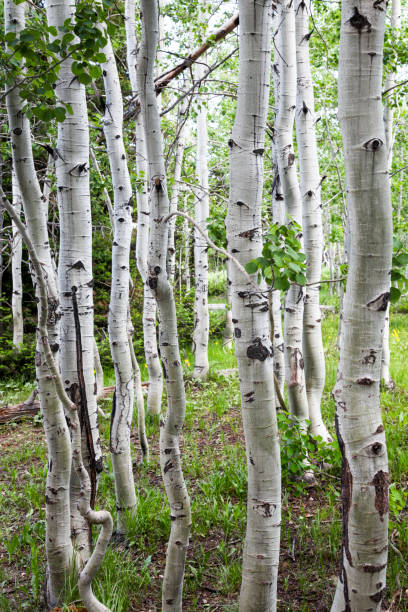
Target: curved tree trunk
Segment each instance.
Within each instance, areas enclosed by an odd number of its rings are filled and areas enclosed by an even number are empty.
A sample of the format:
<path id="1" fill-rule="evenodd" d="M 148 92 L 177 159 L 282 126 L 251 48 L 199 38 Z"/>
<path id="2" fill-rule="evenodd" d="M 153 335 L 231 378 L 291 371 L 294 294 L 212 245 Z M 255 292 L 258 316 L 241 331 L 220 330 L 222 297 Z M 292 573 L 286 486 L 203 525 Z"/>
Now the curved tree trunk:
<path id="1" fill-rule="evenodd" d="M 276 596 L 279 553 L 281 504 L 279 443 L 275 407 L 273 364 L 267 299 L 257 292 L 235 265 L 231 265 L 232 312 L 235 337 L 235 349 L 239 372 L 243 421 L 246 445 L 248 478 L 247 526 L 243 558 L 242 582 L 239 608 L 241 612 L 268 612 L 276 610 Z M 230 200 L 226 223 L 229 252 L 243 265 L 262 254 L 261 210 L 263 185 L 263 157 L 267 107 L 269 98 L 271 18 L 271 2 L 241 0 L 239 4 L 240 23 L 239 78 L 237 110 L 230 140 Z M 255 285 L 257 275 L 253 275 Z"/>
<path id="2" fill-rule="evenodd" d="M 92 484 L 91 507 L 95 500 L 98 474 L 102 469 L 102 459 L 97 424 L 97 406 L 95 390 L 93 344 L 94 338 L 92 252 L 92 228 L 89 183 L 89 135 L 85 88 L 74 76 L 71 69 L 73 58 L 69 57 L 62 62 L 55 92 L 58 100 L 71 104 L 73 113 L 67 115 L 64 121 L 58 124 L 57 146 L 59 155 L 55 163 L 60 224 L 60 244 L 58 268 L 58 278 L 61 312 L 60 368 L 65 387 L 71 398 L 79 406 L 83 427 L 83 459 Z M 77 473 L 73 469 L 71 477 L 71 527 L 73 540 L 81 564 L 90 557 L 89 525 L 79 511 L 80 483 Z M 46 0 L 46 7 L 48 24 L 57 28 L 62 27 L 66 19 L 72 20 L 74 7 L 70 0 Z M 82 341 L 83 382 L 80 378 L 77 349 L 74 304 L 76 298 Z"/>
<path id="3" fill-rule="evenodd" d="M 70 510 L 69 488 L 71 465 L 70 437 L 63 410 L 47 367 L 42 340 L 37 332 L 36 361 L 36 375 L 44 427 L 47 441 L 49 469 L 47 474 L 46 491 L 46 513 L 47 601 L 52 607 L 59 602 L 66 583 L 66 578 L 72 568 L 73 554 L 68 517 Z M 59 347 L 59 312 L 58 295 L 50 248 L 41 192 L 34 165 L 29 121 L 21 110 L 24 106 L 17 87 L 7 95 L 7 106 L 13 150 L 14 166 L 22 197 L 28 234 L 42 264 L 43 271 L 47 278 L 48 304 L 47 333 L 52 350 L 55 355 Z M 5 1 L 5 30 L 18 32 L 25 27 L 24 4 L 15 4 L 10 0 Z M 32 270 L 33 280 L 37 298 L 39 294 L 36 276 Z"/>
<path id="4" fill-rule="evenodd" d="M 138 70 L 138 81 L 148 156 L 150 187 L 150 238 L 147 282 L 156 298 L 159 311 L 159 329 L 160 347 L 166 381 L 168 410 L 165 419 L 161 422 L 160 435 L 160 456 L 163 479 L 171 510 L 171 528 L 162 593 L 162 612 L 177 612 L 182 610 L 182 591 L 186 553 L 189 539 L 191 516 L 190 503 L 181 467 L 179 440 L 185 417 L 185 393 L 182 367 L 178 344 L 176 310 L 172 288 L 167 277 L 166 262 L 168 231 L 167 223 L 162 223 L 169 211 L 161 129 L 154 86 L 154 65 L 158 35 L 158 17 L 157 4 L 148 0 L 141 0 L 141 6 L 143 29 Z"/>
<path id="5" fill-rule="evenodd" d="M 11 252 L 12 266 L 12 308 L 13 330 L 13 344 L 18 350 L 23 343 L 24 334 L 23 329 L 23 319 L 22 302 L 23 292 L 21 264 L 22 266 L 22 239 L 14 222 L 12 220 L 12 247 Z M 20 217 L 22 208 L 22 199 L 17 177 L 14 169 L 12 172 L 12 198 L 14 207 L 18 216 Z"/>
<path id="6" fill-rule="evenodd" d="M 279 0 L 277 7 L 277 29 L 276 39 L 277 55 L 275 65 L 278 72 L 280 85 L 278 110 L 275 123 L 275 136 L 277 149 L 278 167 L 285 203 L 287 222 L 292 218 L 301 226 L 302 222 L 302 205 L 297 175 L 293 141 L 293 128 L 296 104 L 296 51 L 295 8 L 292 0 Z M 285 378 L 287 383 L 290 412 L 303 422 L 309 417 L 308 405 L 305 382 L 302 334 L 304 302 L 303 288 L 293 282 L 287 293 L 285 301 L 284 329 Z"/>
<path id="7" fill-rule="evenodd" d="M 209 329 L 208 288 L 208 257 L 207 252 L 208 246 L 202 235 L 195 228 L 194 233 L 194 258 L 195 280 L 194 323 L 193 339 L 194 363 L 193 377 L 205 380 L 209 371 L 208 351 Z M 198 182 L 197 197 L 195 204 L 195 220 L 199 227 L 206 231 L 206 222 L 209 215 L 208 153 L 207 112 L 205 105 L 201 102 L 197 118 L 197 144 L 196 169 Z M 197 78 L 202 78 L 206 68 L 205 64 L 199 64 Z"/>
<path id="8" fill-rule="evenodd" d="M 122 533 L 127 531 L 126 521 L 128 516 L 135 511 L 137 503 L 133 476 L 130 443 L 130 436 L 134 398 L 134 374 L 128 332 L 130 246 L 132 233 L 132 218 L 133 202 L 132 189 L 123 138 L 123 103 L 118 72 L 111 42 L 108 36 L 106 45 L 102 50 L 107 60 L 101 65 L 105 90 L 105 111 L 103 126 L 110 166 L 114 193 L 112 264 L 111 293 L 108 320 L 109 337 L 115 373 L 115 389 L 110 432 L 110 448 L 115 481 L 117 512 L 117 532 Z"/>
<path id="9" fill-rule="evenodd" d="M 147 283 L 147 264 L 150 214 L 148 198 L 148 168 L 145 138 L 141 113 L 136 118 L 136 165 L 139 180 L 142 184 L 142 188 L 137 190 L 137 224 L 136 263 L 144 285 L 143 312 L 143 323 L 144 347 L 149 380 L 147 403 L 147 409 L 150 415 L 160 414 L 163 389 L 163 378 L 158 351 L 156 329 L 156 301 Z M 135 0 L 125 0 L 125 22 L 127 46 L 127 62 L 133 97 L 138 95 L 137 72 L 137 48 L 135 10 Z"/>
<path id="10" fill-rule="evenodd" d="M 315 127 L 316 119 L 315 114 L 313 84 L 309 56 L 309 15 L 311 11 L 311 0 L 297 0 L 295 5 L 296 13 L 296 49 L 297 71 L 296 122 L 296 132 L 299 158 L 300 176 L 300 186 L 303 209 L 303 224 L 304 246 L 306 257 L 306 280 L 311 285 L 306 288 L 303 321 L 303 351 L 305 366 L 305 374 L 311 435 L 320 436 L 326 441 L 331 439 L 322 419 L 321 412 L 321 400 L 325 379 L 325 363 L 321 329 L 320 290 L 321 269 L 323 246 L 323 238 L 321 194 L 321 187 Z"/>
<path id="11" fill-rule="evenodd" d="M 362 0 L 357 9 L 354 0 L 343 0 L 342 7 L 339 70 L 339 114 L 344 146 L 350 241 L 349 268 L 344 304 L 337 382 L 333 393 L 336 405 L 336 429 L 343 458 L 342 479 L 343 535 L 340 575 L 332 608 L 333 612 L 370 610 L 379 612 L 385 586 L 388 542 L 388 459 L 380 403 L 380 389 L 382 333 L 389 296 L 392 249 L 392 214 L 381 98 L 383 49 L 385 26 L 385 13 L 369 0 Z"/>

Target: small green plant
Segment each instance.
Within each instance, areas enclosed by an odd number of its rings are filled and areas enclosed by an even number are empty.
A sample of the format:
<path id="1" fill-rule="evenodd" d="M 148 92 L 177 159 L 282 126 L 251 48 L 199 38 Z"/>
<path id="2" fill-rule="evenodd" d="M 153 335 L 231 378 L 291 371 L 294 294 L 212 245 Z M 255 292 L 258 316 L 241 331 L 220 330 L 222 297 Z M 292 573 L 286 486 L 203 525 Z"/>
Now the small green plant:
<path id="1" fill-rule="evenodd" d="M 246 266 L 246 271 L 250 274 L 258 273 L 258 283 L 263 277 L 269 286 L 279 290 L 286 291 L 292 282 L 301 285 L 306 285 L 306 280 L 305 273 L 306 266 L 305 262 L 306 256 L 301 250 L 301 244 L 298 237 L 301 233 L 301 227 L 293 220 L 287 225 L 280 225 L 276 223 L 270 226 L 269 232 L 264 236 L 264 244 L 261 257 L 251 261 Z"/>
<path id="2" fill-rule="evenodd" d="M 408 252 L 399 238 L 394 237 L 393 244 L 394 253 L 392 259 L 391 282 L 395 284 L 390 288 L 390 301 L 393 303 L 399 300 L 402 293 L 408 289 L 408 280 L 405 275 L 405 269 L 408 264 Z"/>

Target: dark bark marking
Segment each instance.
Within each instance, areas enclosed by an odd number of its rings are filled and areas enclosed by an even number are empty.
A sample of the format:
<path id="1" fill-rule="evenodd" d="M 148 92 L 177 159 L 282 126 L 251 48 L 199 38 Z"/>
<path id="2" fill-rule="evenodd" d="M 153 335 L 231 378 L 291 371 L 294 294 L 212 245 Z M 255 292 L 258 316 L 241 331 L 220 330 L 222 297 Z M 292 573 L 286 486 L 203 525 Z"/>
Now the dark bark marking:
<path id="1" fill-rule="evenodd" d="M 89 457 L 89 472 L 91 484 L 90 507 L 93 509 L 95 505 L 96 491 L 96 476 L 97 470 L 95 449 L 94 447 L 87 402 L 86 391 L 83 369 L 83 358 L 81 332 L 78 307 L 76 293 L 76 288 L 72 286 L 72 298 L 73 310 L 76 338 L 76 348 L 77 366 L 79 405 L 79 415 L 81 430 L 85 427 L 86 436 L 86 440 Z"/>
<path id="2" fill-rule="evenodd" d="M 353 567 L 352 557 L 349 548 L 348 526 L 349 516 L 352 500 L 352 489 L 353 479 L 348 461 L 346 457 L 345 449 L 345 445 L 340 432 L 338 417 L 336 413 L 335 418 L 335 428 L 342 457 L 342 466 L 341 489 L 342 512 L 343 534 L 342 543 L 345 554 L 351 567 Z M 345 573 L 344 567 L 342 567 L 343 572 Z"/>
<path id="3" fill-rule="evenodd" d="M 149 277 L 148 280 L 148 284 L 150 288 L 150 289 L 154 290 L 158 288 L 157 287 L 158 281 L 156 277 Z"/>
<path id="4" fill-rule="evenodd" d="M 265 518 L 273 517 L 273 513 L 277 506 L 268 502 L 261 502 L 255 504 L 255 510 L 259 513 Z"/>
<path id="5" fill-rule="evenodd" d="M 365 364 L 374 364 L 376 360 L 376 351 L 372 349 L 371 349 L 369 353 L 362 359 L 362 363 Z"/>
<path id="6" fill-rule="evenodd" d="M 255 463 L 251 455 L 249 456 L 249 460 L 251 464 L 251 465 L 255 466 Z"/>
<path id="7" fill-rule="evenodd" d="M 248 346 L 246 354 L 249 358 L 253 359 L 257 359 L 261 361 L 265 360 L 270 356 L 270 352 L 267 347 L 263 345 L 260 338 L 255 338 L 253 344 Z"/>
<path id="8" fill-rule="evenodd" d="M 384 514 L 388 513 L 389 509 L 389 477 L 388 473 L 384 472 L 380 469 L 375 475 L 371 483 L 375 488 L 375 507 L 379 513 L 382 522 Z"/>
<path id="9" fill-rule="evenodd" d="M 382 448 L 382 444 L 378 443 L 380 442 L 375 442 L 371 447 L 373 454 L 378 455 L 380 454 Z"/>
<path id="10" fill-rule="evenodd" d="M 390 292 L 385 292 L 379 296 L 368 303 L 367 302 L 367 306 L 370 310 L 379 311 L 386 311 L 390 297 Z"/>
<path id="11" fill-rule="evenodd" d="M 381 423 L 377 428 L 375 432 L 373 433 L 375 434 L 384 432 L 384 427 Z"/>
<path id="12" fill-rule="evenodd" d="M 357 384 L 369 386 L 373 384 L 374 384 L 375 381 L 374 380 L 367 377 L 362 377 L 364 378 L 357 379 L 356 382 Z"/>
<path id="13" fill-rule="evenodd" d="M 240 328 L 235 328 L 234 330 L 234 334 L 236 338 L 240 338 L 241 336 L 241 332 Z"/>
<path id="14" fill-rule="evenodd" d="M 295 157 L 294 153 L 290 153 L 288 156 L 288 168 L 292 166 L 293 165 L 295 161 Z"/>
<path id="15" fill-rule="evenodd" d="M 385 564 L 377 565 L 365 564 L 362 566 L 362 570 L 366 573 L 371 573 L 371 574 L 379 572 L 386 568 L 386 562 Z"/>
<path id="16" fill-rule="evenodd" d="M 238 319 L 232 319 L 232 323 L 234 324 L 238 323 Z"/>
<path id="17" fill-rule="evenodd" d="M 253 228 L 246 231 L 241 232 L 238 236 L 244 238 L 251 240 L 252 240 L 255 235 L 258 228 Z"/>
<path id="18" fill-rule="evenodd" d="M 360 14 L 357 7 L 354 7 L 354 11 L 353 15 L 350 19 L 349 21 L 350 25 L 360 31 L 361 30 L 366 27 L 369 32 L 371 29 L 371 24 L 367 18 L 363 15 Z"/>
<path id="19" fill-rule="evenodd" d="M 376 603 L 380 603 L 382 601 L 384 592 L 384 588 L 373 595 L 370 596 L 370 599 Z"/>
<path id="20" fill-rule="evenodd" d="M 264 153 L 264 149 L 262 148 L 256 148 L 258 149 L 254 149 L 253 152 L 256 155 L 263 155 Z"/>
<path id="21" fill-rule="evenodd" d="M 374 152 L 374 153 L 380 149 L 383 145 L 383 141 L 379 138 L 372 138 L 364 143 L 363 145 L 364 149 L 370 152 Z"/>
<path id="22" fill-rule="evenodd" d="M 169 459 L 165 464 L 164 468 L 163 469 L 164 474 L 165 474 L 171 469 L 174 467 L 171 459 Z"/>

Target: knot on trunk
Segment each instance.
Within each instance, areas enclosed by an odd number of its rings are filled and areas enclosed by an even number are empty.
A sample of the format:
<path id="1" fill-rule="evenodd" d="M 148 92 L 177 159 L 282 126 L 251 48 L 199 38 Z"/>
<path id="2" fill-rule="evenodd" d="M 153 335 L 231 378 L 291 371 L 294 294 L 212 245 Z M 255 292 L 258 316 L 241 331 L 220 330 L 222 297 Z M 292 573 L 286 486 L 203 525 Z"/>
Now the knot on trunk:
<path id="1" fill-rule="evenodd" d="M 359 12 L 358 8 L 354 6 L 354 12 L 352 16 L 349 21 L 350 25 L 360 31 L 364 29 L 365 28 L 367 28 L 367 32 L 371 30 L 371 24 L 367 18 Z"/>
<path id="2" fill-rule="evenodd" d="M 268 348 L 262 344 L 261 340 L 259 337 L 254 340 L 253 344 L 248 346 L 247 351 L 247 356 L 251 359 L 256 359 L 260 361 L 266 360 L 271 354 Z"/>
<path id="3" fill-rule="evenodd" d="M 371 152 L 375 152 L 377 151 L 383 146 L 384 142 L 379 138 L 372 138 L 364 143 L 363 146 L 364 149 Z"/>

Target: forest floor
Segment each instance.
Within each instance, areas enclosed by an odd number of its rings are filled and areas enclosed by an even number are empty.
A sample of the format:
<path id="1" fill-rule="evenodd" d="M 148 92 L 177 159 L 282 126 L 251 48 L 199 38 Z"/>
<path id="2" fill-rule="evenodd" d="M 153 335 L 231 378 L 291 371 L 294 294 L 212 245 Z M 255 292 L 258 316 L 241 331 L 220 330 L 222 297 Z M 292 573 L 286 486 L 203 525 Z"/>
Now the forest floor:
<path id="1" fill-rule="evenodd" d="M 193 382 L 190 375 L 192 362 L 188 352 L 185 357 L 187 401 L 186 422 L 182 437 L 182 463 L 192 503 L 192 531 L 186 566 L 183 610 L 188 611 L 237 611 L 246 510 L 246 468 L 240 409 L 238 376 L 234 370 L 236 363 L 232 352 L 223 353 L 220 339 L 213 339 L 210 349 L 211 375 L 206 383 Z M 325 473 L 316 468 L 316 484 L 310 487 L 295 479 L 303 456 L 296 435 L 283 416 L 280 420 L 282 434 L 283 497 L 278 610 L 286 612 L 324 612 L 330 609 L 337 579 L 341 533 L 340 504 L 340 457 L 336 443 L 320 453 L 318 459 L 327 458 L 333 467 Z M 0 611 L 44 611 L 44 548 L 45 526 L 44 492 L 47 461 L 41 417 L 0 426 L 0 517 Z M 94 586 L 95 594 L 115 612 L 152 612 L 160 609 L 160 592 L 169 527 L 169 512 L 161 479 L 158 455 L 158 421 L 147 416 L 147 432 L 150 443 L 151 462 L 148 466 L 140 465 L 140 451 L 135 431 L 132 437 L 134 449 L 134 472 L 139 501 L 137 513 L 130 521 L 128 540 L 112 541 Z M 391 333 L 392 373 L 396 386 L 394 392 L 382 391 L 382 403 L 390 463 L 390 550 L 384 610 L 395 612 L 408 611 L 408 370 L 406 363 L 408 352 L 408 319 L 406 315 L 392 315 Z M 322 322 L 327 368 L 323 406 L 324 416 L 333 435 L 334 404 L 330 394 L 335 381 L 338 352 L 336 347 L 337 317 L 329 313 Z M 99 484 L 98 507 L 108 509 L 115 515 L 114 483 L 109 453 L 109 420 L 100 419 L 105 465 Z M 2 402 L 15 403 L 29 396 L 32 386 L 9 381 L 1 383 Z M 73 579 L 67 582 L 66 602 L 78 603 L 78 596 Z M 103 411 L 110 414 L 111 398 L 103 401 Z M 112 384 L 112 375 L 107 375 L 106 384 Z"/>

